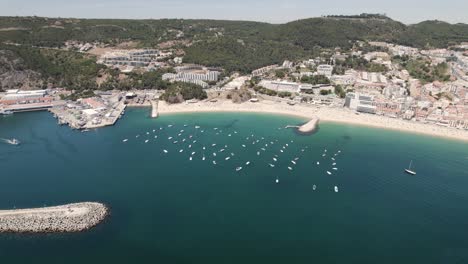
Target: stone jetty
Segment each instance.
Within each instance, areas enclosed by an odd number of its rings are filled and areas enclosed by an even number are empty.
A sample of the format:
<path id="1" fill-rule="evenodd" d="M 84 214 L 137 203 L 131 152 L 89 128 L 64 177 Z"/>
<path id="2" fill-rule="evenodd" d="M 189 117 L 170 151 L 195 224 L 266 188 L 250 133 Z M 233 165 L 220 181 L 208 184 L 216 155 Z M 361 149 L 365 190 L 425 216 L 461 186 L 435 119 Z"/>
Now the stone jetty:
<path id="1" fill-rule="evenodd" d="M 0 233 L 48 233 L 71 232 L 78 232 L 87 230 L 97 225 L 104 220 L 109 213 L 109 209 L 104 204 L 92 202 L 83 202 L 58 206 L 28 209 L 0 210 Z"/>
<path id="2" fill-rule="evenodd" d="M 298 131 L 302 133 L 311 133 L 315 131 L 318 127 L 319 119 L 318 117 L 314 117 L 314 118 L 310 120 L 310 121 L 303 125 L 298 128 Z"/>

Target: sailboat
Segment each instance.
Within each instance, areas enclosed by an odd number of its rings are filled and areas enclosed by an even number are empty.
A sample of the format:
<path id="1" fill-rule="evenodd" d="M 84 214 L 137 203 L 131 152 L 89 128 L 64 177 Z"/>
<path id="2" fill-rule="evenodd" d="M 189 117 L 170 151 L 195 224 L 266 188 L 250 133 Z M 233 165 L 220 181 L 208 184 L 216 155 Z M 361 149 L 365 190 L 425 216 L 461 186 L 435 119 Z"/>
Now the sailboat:
<path id="1" fill-rule="evenodd" d="M 416 172 L 412 170 L 411 171 L 412 161 L 411 159 L 409 166 L 409 168 L 404 170 L 406 171 L 405 172 L 411 175 L 416 175 Z"/>

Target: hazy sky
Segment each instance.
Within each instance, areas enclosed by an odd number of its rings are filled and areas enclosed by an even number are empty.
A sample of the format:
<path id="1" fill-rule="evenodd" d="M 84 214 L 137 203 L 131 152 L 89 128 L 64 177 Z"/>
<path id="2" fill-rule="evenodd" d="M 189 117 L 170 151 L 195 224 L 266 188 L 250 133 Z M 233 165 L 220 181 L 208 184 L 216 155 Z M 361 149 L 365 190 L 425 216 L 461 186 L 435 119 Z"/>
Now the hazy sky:
<path id="1" fill-rule="evenodd" d="M 201 18 L 262 21 L 277 23 L 281 23 L 298 19 L 333 14 L 385 13 L 390 17 L 408 24 L 430 19 L 436 19 L 454 23 L 462 22 L 468 24 L 468 0 L 189 0 L 72 0 L 0 0 L 0 16 L 22 16 L 31 15 L 55 17 L 102 18 Z"/>

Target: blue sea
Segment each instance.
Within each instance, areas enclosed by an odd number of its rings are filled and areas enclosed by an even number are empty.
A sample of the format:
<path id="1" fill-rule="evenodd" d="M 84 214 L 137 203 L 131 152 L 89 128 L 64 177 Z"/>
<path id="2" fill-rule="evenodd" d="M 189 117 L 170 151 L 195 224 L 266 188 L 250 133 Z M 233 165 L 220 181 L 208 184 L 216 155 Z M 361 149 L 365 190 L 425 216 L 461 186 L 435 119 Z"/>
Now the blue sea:
<path id="1" fill-rule="evenodd" d="M 0 261 L 4 263 L 233 263 L 468 263 L 468 144 L 464 142 L 345 124 L 321 123 L 319 131 L 312 135 L 300 135 L 284 126 L 300 124 L 307 120 L 294 117 L 244 113 L 203 113 L 162 115 L 157 119 L 149 118 L 149 109 L 129 109 L 117 125 L 83 133 L 60 125 L 48 112 L 24 113 L 0 118 L 0 138 L 17 138 L 23 143 L 17 147 L 0 142 L 0 209 L 40 207 L 87 201 L 103 202 L 111 208 L 111 215 L 105 222 L 86 232 L 71 234 L 0 234 Z M 417 175 L 413 176 L 403 173 L 411 161 Z"/>

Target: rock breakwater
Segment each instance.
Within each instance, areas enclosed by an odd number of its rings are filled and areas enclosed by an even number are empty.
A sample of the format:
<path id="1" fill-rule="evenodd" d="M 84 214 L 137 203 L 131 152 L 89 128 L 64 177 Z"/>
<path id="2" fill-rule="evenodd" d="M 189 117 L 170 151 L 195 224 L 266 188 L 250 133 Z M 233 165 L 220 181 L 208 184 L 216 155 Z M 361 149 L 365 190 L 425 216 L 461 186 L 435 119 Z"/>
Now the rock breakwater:
<path id="1" fill-rule="evenodd" d="M 44 233 L 67 232 L 78 232 L 90 229 L 103 221 L 109 215 L 109 210 L 104 204 L 92 202 L 83 202 L 58 206 L 28 209 L 0 210 L 0 233 Z"/>

